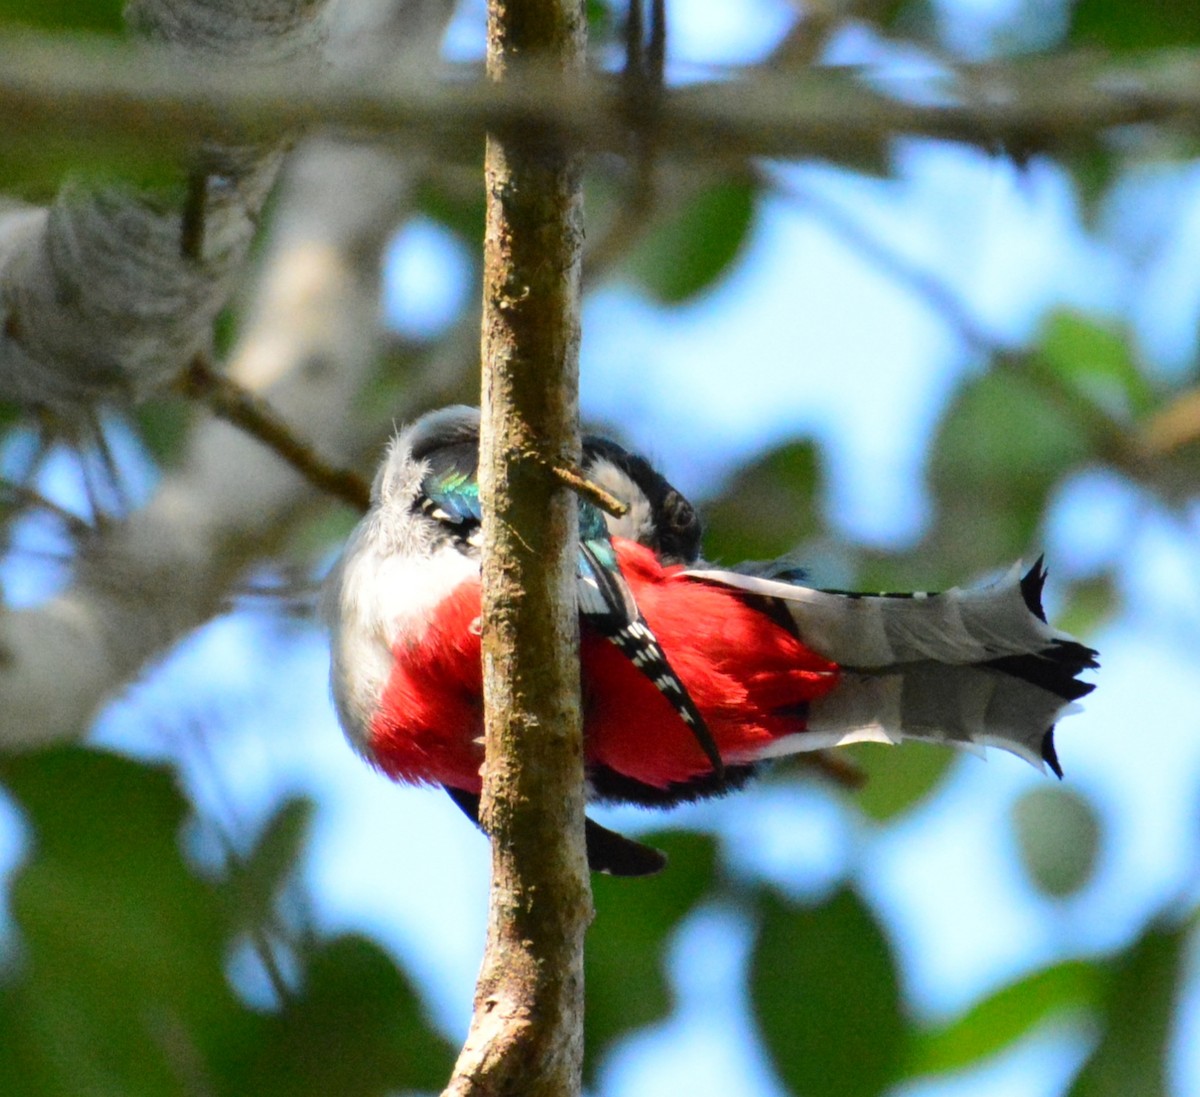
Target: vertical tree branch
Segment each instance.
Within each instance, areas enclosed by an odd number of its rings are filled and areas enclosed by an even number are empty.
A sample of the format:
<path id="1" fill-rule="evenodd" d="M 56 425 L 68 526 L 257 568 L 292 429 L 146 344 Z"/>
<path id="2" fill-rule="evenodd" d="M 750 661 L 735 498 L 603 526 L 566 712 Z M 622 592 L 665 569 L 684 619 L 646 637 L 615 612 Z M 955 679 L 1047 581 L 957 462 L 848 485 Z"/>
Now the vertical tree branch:
<path id="1" fill-rule="evenodd" d="M 583 837 L 582 738 L 578 662 L 578 617 L 574 591 L 577 517 L 576 497 L 550 473 L 543 455 L 578 460 L 578 365 L 582 216 L 579 159 L 548 134 L 508 133 L 488 138 L 485 168 L 487 198 L 483 338 L 483 417 L 480 477 L 484 508 L 483 631 L 486 762 L 482 818 L 492 837 L 492 878 L 488 936 L 470 1032 L 447 1093 L 563 1097 L 580 1091 L 582 1054 L 583 938 L 593 910 Z M 582 65 L 586 37 L 581 0 L 492 0 L 489 6 L 488 75 L 498 83 L 527 58 L 573 71 Z"/>

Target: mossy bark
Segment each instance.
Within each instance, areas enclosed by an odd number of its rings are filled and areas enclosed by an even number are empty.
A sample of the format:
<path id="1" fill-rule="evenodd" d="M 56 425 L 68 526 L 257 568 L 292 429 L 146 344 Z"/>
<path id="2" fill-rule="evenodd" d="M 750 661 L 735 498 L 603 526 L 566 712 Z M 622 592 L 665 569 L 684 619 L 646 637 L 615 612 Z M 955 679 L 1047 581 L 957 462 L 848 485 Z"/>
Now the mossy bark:
<path id="1" fill-rule="evenodd" d="M 484 263 L 482 489 L 484 508 L 483 631 L 486 761 L 482 819 L 492 838 L 492 886 L 487 946 L 477 988 L 473 1023 L 447 1093 L 555 1097 L 580 1093 L 583 1013 L 583 938 L 593 911 L 582 829 L 584 807 L 575 571 L 577 498 L 549 472 L 552 464 L 574 464 L 578 458 L 578 370 L 582 217 L 579 157 L 550 133 L 491 134 L 485 160 L 487 215 Z M 578 0 L 492 0 L 489 15 L 489 76 L 500 83 L 527 58 L 569 72 L 583 65 L 585 16 Z"/>

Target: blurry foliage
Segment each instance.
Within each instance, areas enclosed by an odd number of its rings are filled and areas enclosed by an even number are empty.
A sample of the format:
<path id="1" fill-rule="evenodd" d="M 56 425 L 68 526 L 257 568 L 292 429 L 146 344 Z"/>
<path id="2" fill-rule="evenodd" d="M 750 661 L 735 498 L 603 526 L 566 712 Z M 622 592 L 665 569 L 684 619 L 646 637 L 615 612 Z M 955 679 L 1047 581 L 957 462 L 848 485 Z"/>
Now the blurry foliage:
<path id="1" fill-rule="evenodd" d="M 1170 1092 L 1166 1079 L 1166 1062 L 1191 926 L 1156 924 L 1148 925 L 1143 934 L 1117 961 L 1100 1010 L 1101 1033 L 1099 1042 L 1069 1091 L 1069 1097 L 1116 1097 L 1135 1093 L 1142 1097 L 1159 1097 Z"/>
<path id="2" fill-rule="evenodd" d="M 1073 9 L 1070 32 L 1072 39 L 1082 44 L 1097 46 L 1116 51 L 1126 51 L 1194 45 L 1200 44 L 1200 4 L 1195 0 L 1160 0 L 1148 3 L 1135 3 L 1128 0 L 1078 0 Z"/>
<path id="3" fill-rule="evenodd" d="M 957 393 L 938 428 L 931 452 L 929 478 L 935 501 L 935 524 L 926 546 L 944 566 L 938 585 L 944 586 L 995 567 L 999 561 L 1020 560 L 1034 544 L 1049 495 L 1062 478 L 1092 457 L 1085 429 L 1071 406 L 1058 401 L 1056 392 L 1048 392 L 1031 369 L 1019 364 L 992 370 L 966 382 Z"/>
<path id="4" fill-rule="evenodd" d="M 1046 895 L 1058 898 L 1069 896 L 1085 887 L 1093 873 L 1101 837 L 1099 823 L 1094 810 L 1086 799 L 1071 790 L 1040 785 L 1028 791 L 1014 804 L 1013 814 L 1022 862 L 1033 883 Z"/>
<path id="5" fill-rule="evenodd" d="M 1107 984 L 1108 968 L 1101 963 L 1072 960 L 1048 966 L 1005 986 L 979 1002 L 945 1026 L 911 1033 L 907 1072 L 913 1076 L 944 1073 L 965 1069 L 1000 1052 L 1053 1018 L 1076 1016 L 1097 1005 Z"/>
<path id="6" fill-rule="evenodd" d="M 903 1051 L 907 1028 L 895 960 L 883 931 L 867 905 L 854 891 L 843 889 L 817 905 L 791 903 L 768 891 L 760 895 L 756 937 L 749 978 L 754 1010 L 771 1060 L 789 1092 L 824 1097 L 873 1097 L 886 1091 L 896 1079 Z"/>
<path id="7" fill-rule="evenodd" d="M 728 565 L 742 561 L 772 559 L 789 552 L 822 529 L 820 508 L 825 487 L 821 453 L 814 441 L 798 440 L 773 448 L 736 472 L 724 485 L 719 497 L 703 507 L 705 529 L 704 544 L 706 559 Z"/>
<path id="8" fill-rule="evenodd" d="M 855 804 L 865 815 L 879 822 L 891 820 L 924 800 L 937 786 L 955 759 L 953 751 L 929 744 L 914 742 L 905 745 L 905 750 L 898 751 L 886 744 L 864 743 L 846 749 L 866 778 L 864 786 L 855 793 Z"/>
<path id="9" fill-rule="evenodd" d="M 21 26 L 72 32 L 100 32 L 117 34 L 125 31 L 122 15 L 126 0 L 0 0 L 0 29 L 6 30 Z"/>
<path id="10" fill-rule="evenodd" d="M 455 1051 L 434 1027 L 398 961 L 363 936 L 323 936 L 290 907 L 313 806 L 304 800 L 285 800 L 255 837 L 227 836 L 214 865 L 190 860 L 179 837 L 196 815 L 170 768 L 80 746 L 0 760 L 0 781 L 24 820 L 29 845 L 7 888 L 13 931 L 0 960 L 0 1093 L 17 1097 L 305 1096 L 386 1094 L 439 1088 Z M 1193 933 L 1187 911 L 1153 922 L 1112 955 L 1064 958 L 994 989 L 956 1016 L 923 1022 L 907 1006 L 898 955 L 871 906 L 852 882 L 803 902 L 723 870 L 714 838 L 678 832 L 649 838 L 671 856 L 668 872 L 653 880 L 595 879 L 596 920 L 588 937 L 587 1072 L 593 1086 L 615 1047 L 671 1018 L 675 1005 L 665 957 L 681 926 L 705 907 L 738 912 L 754 941 L 746 977 L 754 1025 L 781 1087 L 799 1097 L 871 1097 L 916 1078 L 971 1070 L 1049 1025 L 1085 1025 L 1097 1035 L 1071 1097 L 1153 1097 L 1170 1092 L 1164 1065 Z M 704 505 L 709 556 L 723 562 L 772 557 L 817 543 L 834 544 L 876 590 L 899 586 L 895 575 L 948 586 L 1038 550 L 1052 496 L 1077 470 L 1103 466 L 1146 485 L 1148 507 L 1160 498 L 1195 502 L 1200 452 L 1196 440 L 1154 461 L 1130 458 L 1128 433 L 1181 398 L 1189 379 L 1151 379 L 1127 329 L 1062 311 L 1048 318 L 1028 343 L 962 379 L 937 423 L 926 463 L 933 504 L 926 536 L 907 553 L 868 553 L 830 528 L 825 447 L 806 437 L 751 456 Z M 711 162 L 678 195 L 633 193 L 618 167 L 596 157 L 597 195 L 635 207 L 627 252 L 608 271 L 664 305 L 690 302 L 730 274 L 754 227 L 759 191 L 741 176 L 720 177 Z M 1013 809 L 1013 840 L 1034 888 L 1053 900 L 1085 888 L 1105 847 L 1095 808 L 1079 792 L 1044 784 L 1020 799 Z M 1200 45 L 1200 3 L 1081 0 L 1058 12 L 1071 43 L 1113 51 Z M 54 194 L 66 168 L 177 186 L 151 150 L 66 148 L 48 134 L 29 134 L 0 157 L 0 189 L 26 196 Z M 847 810 L 884 827 L 935 797 L 956 756 L 916 744 L 899 751 L 868 744 L 851 749 L 867 787 L 842 797 Z M 419 208 L 477 248 L 484 230 L 478 166 L 436 164 L 421 182 Z M 953 8 L 923 0 L 880 0 L 843 6 L 907 48 L 946 51 Z M 1059 152 L 1090 226 L 1135 163 L 1116 137 Z M 0 0 L 0 27 L 118 31 L 121 1 Z M 162 400 L 136 410 L 136 434 L 159 467 L 179 461 L 194 414 L 179 401 Z M 1120 596 L 1111 574 L 1063 582 L 1063 625 L 1085 634 L 1116 611 Z M 249 947 L 274 989 L 274 1005 L 253 1004 L 229 974 L 234 952 Z M 288 551 L 310 559 L 346 533 L 344 509 L 320 512 Z M 624 19 L 624 5 L 588 0 L 592 31 L 611 46 Z M 0 408 L 0 429 L 13 429 L 16 411 Z M 381 386 L 389 408 L 405 397 Z M 1021 5 L 1032 20 L 1048 5 Z"/>
<path id="11" fill-rule="evenodd" d="M 706 187 L 686 201 L 682 209 L 672 209 L 659 219 L 630 257 L 631 270 L 640 285 L 657 301 L 664 304 L 680 304 L 708 289 L 731 265 L 747 239 L 753 220 L 755 194 L 750 184 L 736 179 L 721 181 Z"/>
<path id="12" fill-rule="evenodd" d="M 0 779 L 25 818 L 32 850 L 12 881 L 10 902 L 20 944 L 0 973 L 0 1091 L 18 1097 L 77 1097 L 81 1094 L 163 1097 L 185 1093 L 327 1097 L 329 1093 L 384 1094 L 400 1089 L 433 1087 L 447 1075 L 453 1054 L 445 1039 L 431 1031 L 408 980 L 377 945 L 354 936 L 326 939 L 286 930 L 277 914 L 277 895 L 298 864 L 311 805 L 298 799 L 284 803 L 250 851 L 240 858 L 229 849 L 225 870 L 211 879 L 184 857 L 179 834 L 191 810 L 170 769 L 75 746 L 0 761 Z M 230 951 L 240 934 L 248 934 L 273 951 L 285 935 L 297 965 L 296 985 L 283 988 L 282 1008 L 265 1015 L 242 1002 L 225 975 Z"/>
<path id="13" fill-rule="evenodd" d="M 664 962 L 667 943 L 684 918 L 714 892 L 717 883 L 716 844 L 711 837 L 692 834 L 648 835 L 645 840 L 668 854 L 670 871 L 652 879 L 636 880 L 597 876 L 593 881 L 596 920 L 588 936 L 585 973 L 587 1000 L 585 1028 L 586 1071 L 593 1079 L 602 1053 L 629 1032 L 666 1020 L 673 1003 Z"/>

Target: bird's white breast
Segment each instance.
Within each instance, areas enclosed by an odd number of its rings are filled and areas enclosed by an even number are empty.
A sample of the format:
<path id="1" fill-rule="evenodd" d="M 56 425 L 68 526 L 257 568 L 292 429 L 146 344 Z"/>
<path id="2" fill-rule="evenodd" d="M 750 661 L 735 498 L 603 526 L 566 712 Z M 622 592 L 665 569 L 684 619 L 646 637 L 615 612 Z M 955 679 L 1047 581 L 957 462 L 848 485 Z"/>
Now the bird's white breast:
<path id="1" fill-rule="evenodd" d="M 478 576 L 478 563 L 447 544 L 428 554 L 388 551 L 387 541 L 368 520 L 356 528 L 340 562 L 329 577 L 321 607 L 330 629 L 332 642 L 331 689 L 341 724 L 354 749 L 371 758 L 370 729 L 392 669 L 393 651 L 398 643 L 418 644 L 438 604 L 465 580 Z"/>

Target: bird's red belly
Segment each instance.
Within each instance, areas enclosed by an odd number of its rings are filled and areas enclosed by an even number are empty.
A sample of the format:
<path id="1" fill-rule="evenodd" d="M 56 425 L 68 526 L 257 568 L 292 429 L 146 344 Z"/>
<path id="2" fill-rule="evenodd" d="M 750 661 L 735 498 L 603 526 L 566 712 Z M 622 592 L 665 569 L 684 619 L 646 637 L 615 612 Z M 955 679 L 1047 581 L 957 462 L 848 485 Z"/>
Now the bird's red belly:
<path id="1" fill-rule="evenodd" d="M 804 648 L 795 637 L 728 589 L 683 578 L 677 569 L 663 569 L 646 548 L 618 540 L 618 558 L 644 618 L 708 724 L 723 758 L 742 763 L 777 737 L 804 729 L 804 705 L 832 690 L 839 679 L 836 666 Z M 478 581 L 467 581 L 443 602 L 417 643 L 397 645 L 393 672 L 372 725 L 372 746 L 379 766 L 396 779 L 418 782 L 435 782 L 477 792 L 483 755 L 482 682 L 478 620 L 480 609 Z M 640 782 L 660 787 L 704 774 L 712 768 L 694 736 L 663 694 L 616 646 L 585 625 L 580 639 L 586 759 Z"/>

